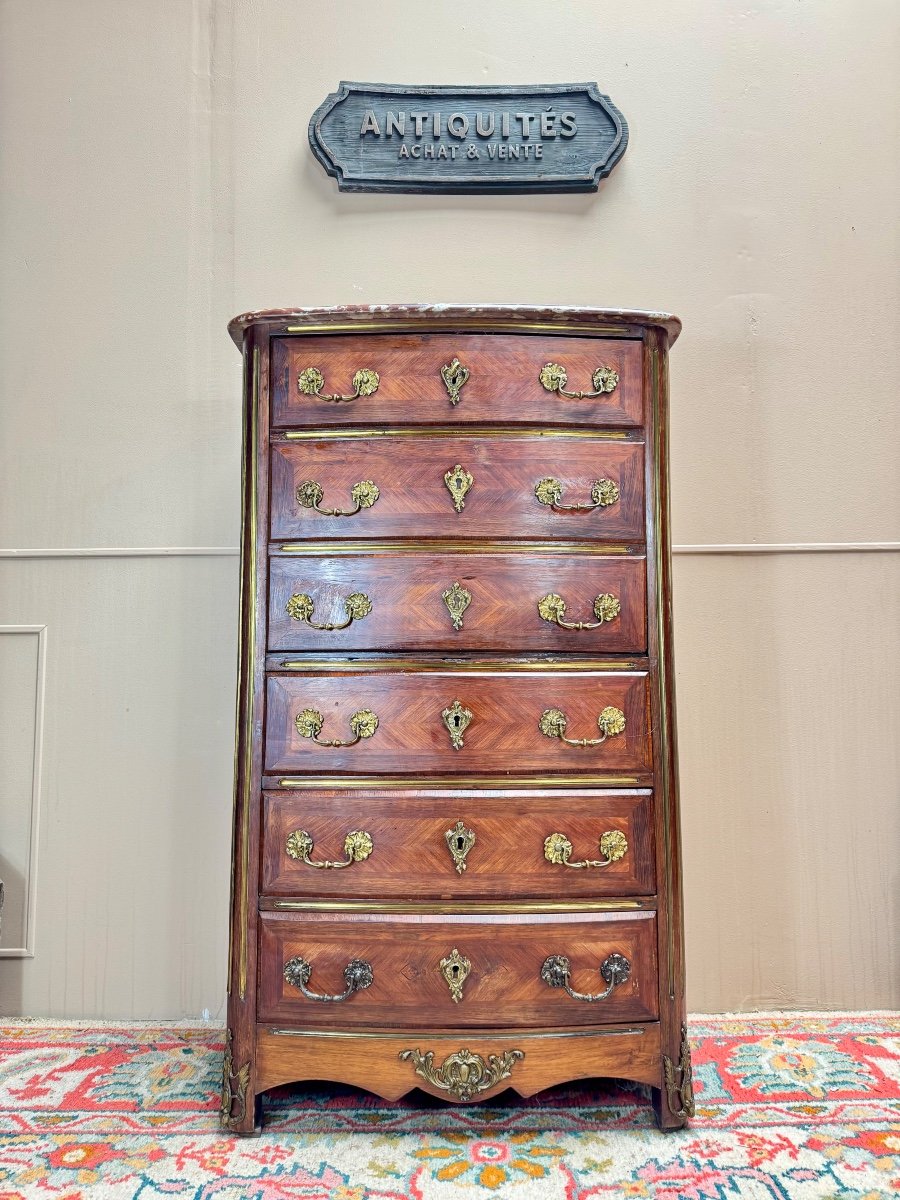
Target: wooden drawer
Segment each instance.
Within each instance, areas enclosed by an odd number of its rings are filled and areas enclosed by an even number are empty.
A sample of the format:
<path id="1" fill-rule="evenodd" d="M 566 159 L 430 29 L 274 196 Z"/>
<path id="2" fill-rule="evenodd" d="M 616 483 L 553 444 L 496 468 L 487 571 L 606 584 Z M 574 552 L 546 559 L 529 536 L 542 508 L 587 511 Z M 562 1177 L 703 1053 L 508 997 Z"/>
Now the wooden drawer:
<path id="1" fill-rule="evenodd" d="M 339 1026 L 426 1027 L 561 1027 L 653 1018 L 657 1015 L 656 915 L 649 913 L 486 916 L 424 914 L 406 915 L 356 914 L 352 917 L 318 913 L 290 914 L 266 913 L 261 917 L 259 1020 L 300 1022 L 307 1027 Z M 605 1000 L 590 1002 L 573 998 L 560 986 L 550 986 L 541 976 L 547 958 L 563 957 L 569 960 L 569 987 L 582 994 L 597 994 L 609 987 L 599 969 L 614 954 L 628 960 L 628 977 L 615 984 Z M 312 968 L 304 985 L 311 991 L 335 996 L 346 991 L 345 967 L 355 959 L 370 965 L 372 982 L 338 1003 L 315 1002 L 285 978 L 285 966 L 300 959 Z M 453 950 L 470 965 L 457 1002 L 443 971 L 452 969 Z M 460 963 L 457 978 L 465 974 L 465 965 Z M 450 958 L 452 967 L 440 966 Z"/>
<path id="2" fill-rule="evenodd" d="M 632 773 L 650 769 L 647 674 L 627 672 L 431 668 L 411 662 L 406 669 L 367 665 L 367 669 L 290 675 L 274 673 L 268 677 L 265 764 L 269 772 L 436 773 L 515 773 L 549 770 L 557 774 L 614 771 Z M 572 746 L 541 732 L 539 724 L 545 711 L 562 712 L 567 720 L 565 736 L 575 739 L 600 737 L 598 718 L 605 709 L 615 709 L 625 716 L 625 728 L 596 746 Z M 353 715 L 360 712 L 377 716 L 377 728 L 368 736 L 373 723 L 367 716 L 355 724 L 364 734 L 354 745 L 326 746 L 299 732 L 296 718 L 309 733 L 312 713 L 321 715 L 320 740 L 353 740 Z M 467 727 L 463 716 L 462 746 L 455 747 L 445 720 L 460 732 L 459 710 L 472 714 Z M 607 717 L 616 726 L 615 713 Z"/>
<path id="3" fill-rule="evenodd" d="M 474 334 L 383 334 L 364 336 L 318 336 L 277 339 L 272 342 L 272 419 L 275 426 L 329 426 L 368 423 L 526 423 L 550 425 L 607 425 L 633 427 L 642 424 L 642 343 L 638 340 Z M 548 364 L 560 365 L 567 372 L 566 391 L 594 391 L 593 376 L 600 367 L 619 375 L 613 389 L 585 399 L 567 399 L 541 385 L 541 370 Z M 329 402 L 300 389 L 301 373 L 316 370 L 321 377 L 320 395 L 354 396 L 354 378 L 360 370 L 378 373 L 377 391 L 346 402 Z M 457 359 L 470 373 L 454 405 L 440 371 Z"/>
<path id="4" fill-rule="evenodd" d="M 652 799 L 650 791 L 463 791 L 327 791 L 315 792 L 264 792 L 264 841 L 261 891 L 274 895 L 443 899 L 500 898 L 559 898 L 616 895 L 648 895 L 654 892 Z M 324 869 L 319 863 L 350 862 L 344 869 Z M 369 841 L 357 837 L 346 847 L 350 832 L 367 834 Z M 579 868 L 576 864 L 587 860 L 597 865 Z M 560 844 L 555 834 L 560 834 L 570 845 Z"/>
<path id="5" fill-rule="evenodd" d="M 310 438 L 272 443 L 271 537 L 277 541 L 353 538 L 536 539 L 639 541 L 644 539 L 644 444 L 593 437 L 539 435 L 501 437 L 368 435 L 362 438 Z M 563 504 L 595 505 L 591 494 L 599 480 L 611 480 L 619 498 L 582 510 L 560 511 L 538 500 L 534 488 L 547 479 L 559 482 Z M 361 482 L 374 482 L 379 494 L 374 503 L 346 516 L 330 516 L 298 502 L 298 487 L 311 482 L 321 489 L 318 509 L 351 511 L 356 507 L 352 489 Z M 472 484 L 461 496 L 460 511 L 444 477 L 459 465 Z M 604 484 L 603 501 L 616 495 Z"/>
<path id="6" fill-rule="evenodd" d="M 376 551 L 367 555 L 304 555 L 270 560 L 269 646 L 273 650 L 414 650 L 560 650 L 640 653 L 646 648 L 646 575 L 644 559 L 590 555 L 417 554 Z M 584 622 L 597 627 L 588 629 L 563 629 L 554 618 L 572 624 Z M 315 630 L 314 624 L 347 627 Z M 562 615 L 556 597 L 566 604 Z"/>
<path id="7" fill-rule="evenodd" d="M 651 1022 L 599 1029 L 567 1030 L 557 1033 L 514 1030 L 502 1033 L 456 1027 L 436 1035 L 429 1031 L 392 1029 L 370 1038 L 329 1029 L 318 1034 L 299 1028 L 261 1026 L 257 1028 L 255 1082 L 258 1090 L 294 1082 L 328 1079 L 368 1090 L 388 1100 L 396 1100 L 416 1087 L 447 1102 L 467 1103 L 490 1099 L 510 1087 L 524 1097 L 574 1079 L 623 1078 L 658 1087 L 662 1079 L 659 1023 Z"/>

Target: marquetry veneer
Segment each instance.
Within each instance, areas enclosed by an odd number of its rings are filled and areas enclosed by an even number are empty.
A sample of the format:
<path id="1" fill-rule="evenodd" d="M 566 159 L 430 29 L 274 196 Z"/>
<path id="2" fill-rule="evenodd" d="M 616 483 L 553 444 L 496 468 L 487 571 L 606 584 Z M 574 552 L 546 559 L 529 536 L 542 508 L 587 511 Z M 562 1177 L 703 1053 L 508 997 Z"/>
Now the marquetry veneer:
<path id="1" fill-rule="evenodd" d="M 547 430 L 540 434 L 510 426 L 503 435 L 472 436 L 470 432 L 420 431 L 424 436 L 391 435 L 389 427 L 380 435 L 345 438 L 309 435 L 307 430 L 289 431 L 303 436 L 283 441 L 284 434 L 272 434 L 272 541 L 433 538 L 558 540 L 594 542 L 601 539 L 640 543 L 644 538 L 644 445 L 638 432 L 623 441 L 610 430 L 578 431 Z M 545 478 L 557 479 L 563 487 L 563 503 L 583 503 L 596 479 L 611 479 L 619 493 L 617 503 L 561 514 L 535 496 L 535 484 Z M 379 498 L 353 521 L 297 504 L 296 488 L 310 478 L 321 484 L 323 496 L 318 509 L 352 508 L 351 490 L 355 483 L 372 480 L 379 489 Z M 458 463 L 471 473 L 474 481 L 457 514 L 452 508 L 444 473 Z"/>
<path id="2" fill-rule="evenodd" d="M 299 1079 L 343 1081 L 394 1099 L 417 1087 L 458 1104 L 490 1098 L 509 1087 L 524 1096 L 568 1080 L 612 1075 L 649 1084 L 661 1129 L 683 1126 L 692 1111 L 690 1061 L 684 1030 L 683 956 L 671 638 L 667 474 L 666 355 L 680 324 L 666 315 L 590 310 L 398 307 L 248 313 L 229 327 L 245 356 L 245 421 L 240 663 L 228 1026 L 222 1123 L 240 1133 L 258 1130 L 267 1088 Z"/>

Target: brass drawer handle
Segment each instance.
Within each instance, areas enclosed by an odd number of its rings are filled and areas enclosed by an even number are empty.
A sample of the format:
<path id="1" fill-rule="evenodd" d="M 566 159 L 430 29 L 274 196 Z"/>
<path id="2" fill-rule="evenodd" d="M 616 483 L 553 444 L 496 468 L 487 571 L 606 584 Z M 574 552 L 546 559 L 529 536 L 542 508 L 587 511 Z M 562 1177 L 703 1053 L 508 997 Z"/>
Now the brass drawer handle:
<path id="1" fill-rule="evenodd" d="M 622 859 L 628 850 L 628 843 L 624 834 L 618 830 L 607 830 L 599 838 L 599 851 L 604 857 L 600 860 L 586 860 L 575 862 L 570 861 L 573 850 L 572 844 L 564 834 L 557 832 L 550 833 L 544 842 L 544 857 L 549 863 L 577 869 L 606 867 Z"/>
<path id="2" fill-rule="evenodd" d="M 570 622 L 563 619 L 567 608 L 565 600 L 559 594 L 551 593 L 542 597 L 537 604 L 539 615 L 543 620 L 567 630 L 589 630 L 598 628 L 602 625 L 617 618 L 621 610 L 620 602 L 614 594 L 600 594 L 596 596 L 593 605 L 593 610 L 597 622 Z"/>
<path id="3" fill-rule="evenodd" d="M 336 509 L 328 509 L 320 507 L 324 494 L 322 487 L 315 480 L 305 480 L 296 488 L 296 500 L 301 507 L 311 509 L 322 515 L 336 517 L 355 515 L 363 509 L 371 508 L 379 498 L 380 491 L 376 484 L 369 479 L 354 484 L 350 492 L 355 506 L 350 510 Z"/>
<path id="4" fill-rule="evenodd" d="M 354 620 L 363 620 L 372 610 L 372 602 L 365 593 L 353 593 L 345 598 L 344 605 L 348 620 L 340 624 L 325 623 L 320 624 L 311 620 L 315 605 L 311 595 L 304 593 L 292 594 L 285 609 L 292 619 L 308 624 L 313 629 L 323 631 L 335 631 L 344 629 L 350 626 Z"/>
<path id="5" fill-rule="evenodd" d="M 570 997 L 576 1000 L 587 1002 L 596 1002 L 605 1000 L 610 996 L 616 986 L 627 981 L 631 972 L 631 962 L 621 954 L 613 953 L 604 959 L 599 969 L 602 978 L 607 985 L 604 991 L 594 994 L 578 992 L 572 989 L 569 982 L 570 972 L 570 963 L 568 957 L 561 955 L 554 955 L 546 958 L 541 968 L 541 978 L 550 988 L 564 988 Z"/>
<path id="6" fill-rule="evenodd" d="M 352 395 L 330 394 L 321 394 L 321 390 L 324 385 L 324 377 L 319 367 L 312 366 L 302 369 L 298 374 L 297 383 L 299 392 L 326 402 L 351 402 L 360 397 L 367 397 L 374 394 L 379 387 L 380 377 L 376 371 L 366 368 L 360 369 L 354 374 L 352 382 L 355 391 Z"/>
<path id="7" fill-rule="evenodd" d="M 458 358 L 454 357 L 450 363 L 443 365 L 440 369 L 440 373 L 448 394 L 451 405 L 456 406 L 461 399 L 460 392 L 462 388 L 468 380 L 470 373 L 469 368 L 461 364 Z"/>
<path id="8" fill-rule="evenodd" d="M 324 718 L 319 711 L 312 709 L 305 709 L 295 717 L 295 725 L 299 734 L 314 741 L 321 746 L 332 748 L 353 746 L 361 740 L 370 738 L 378 728 L 379 720 L 375 713 L 367 709 L 358 710 L 349 717 L 350 728 L 354 735 L 353 739 L 349 741 L 320 739 L 319 735 L 324 725 Z"/>
<path id="9" fill-rule="evenodd" d="M 364 990 L 372 985 L 374 976 L 371 965 L 364 960 L 355 959 L 350 961 L 344 969 L 345 991 L 340 994 L 321 994 L 310 991 L 308 987 L 312 969 L 311 965 L 301 957 L 293 957 L 285 963 L 283 973 L 285 981 L 290 985 L 299 989 L 306 998 L 322 1002 L 340 1002 L 346 1000 L 357 991 Z"/>
<path id="10" fill-rule="evenodd" d="M 556 738 L 569 745 L 583 748 L 599 745 L 606 741 L 608 737 L 619 735 L 624 732 L 626 725 L 625 714 L 619 709 L 611 706 L 603 709 L 598 717 L 597 723 L 602 735 L 594 739 L 572 739 L 565 736 L 567 721 L 565 714 L 560 709 L 548 709 L 543 712 L 539 721 L 540 732 L 549 738 Z"/>
<path id="11" fill-rule="evenodd" d="M 595 398 L 614 391 L 619 382 L 619 374 L 614 370 L 602 365 L 597 367 L 592 375 L 593 391 L 570 392 L 565 390 L 567 382 L 567 372 L 563 366 L 551 362 L 544 364 L 539 373 L 539 378 L 543 387 L 550 392 L 556 392 L 559 396 L 571 399 L 580 399 Z"/>
<path id="12" fill-rule="evenodd" d="M 557 512 L 582 512 L 610 506 L 619 500 L 620 492 L 615 482 L 607 478 L 594 480 L 591 491 L 591 503 L 573 504 L 562 504 L 563 488 L 559 481 L 552 477 L 542 479 L 535 485 L 534 493 L 539 503 Z"/>
<path id="13" fill-rule="evenodd" d="M 491 1089 L 502 1080 L 510 1077 L 513 1066 L 525 1057 L 525 1053 L 518 1049 L 508 1050 L 499 1055 L 491 1054 L 485 1058 L 464 1048 L 450 1055 L 439 1065 L 435 1066 L 433 1050 L 423 1054 L 417 1047 L 399 1051 L 399 1058 L 403 1061 L 410 1061 L 416 1074 L 438 1090 L 446 1093 L 463 1102 Z"/>
<path id="14" fill-rule="evenodd" d="M 286 852 L 290 858 L 301 861 L 310 866 L 319 869 L 340 869 L 365 860 L 373 853 L 373 840 L 371 834 L 362 830 L 353 830 L 348 833 L 344 841 L 344 852 L 348 857 L 343 861 L 327 861 L 313 862 L 310 857 L 314 847 L 313 839 L 307 830 L 294 830 L 288 837 L 286 843 Z"/>

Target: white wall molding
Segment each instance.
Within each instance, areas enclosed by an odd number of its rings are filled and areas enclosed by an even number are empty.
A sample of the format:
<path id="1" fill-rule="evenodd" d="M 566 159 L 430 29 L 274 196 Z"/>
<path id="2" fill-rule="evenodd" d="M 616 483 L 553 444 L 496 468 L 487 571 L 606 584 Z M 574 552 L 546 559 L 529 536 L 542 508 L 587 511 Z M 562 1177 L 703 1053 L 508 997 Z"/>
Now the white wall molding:
<path id="1" fill-rule="evenodd" d="M 139 557 L 236 556 L 240 553 L 237 547 L 221 546 L 215 547 L 190 546 L 186 547 L 170 546 L 168 547 L 62 547 L 40 548 L 0 548 L 0 559 L 90 558 L 122 558 Z"/>
<path id="2" fill-rule="evenodd" d="M 38 650 L 36 668 L 34 731 L 32 750 L 31 816 L 29 838 L 28 881 L 25 899 L 25 944 L 21 947 L 0 947 L 0 958 L 33 958 L 35 954 L 35 942 L 38 854 L 45 704 L 47 625 L 0 625 L 0 635 L 17 634 L 36 634 L 38 638 Z"/>
<path id="3" fill-rule="evenodd" d="M 236 557 L 239 553 L 238 547 L 220 546 L 164 547 L 64 547 L 42 548 L 0 548 L 0 559 L 105 558 L 179 557 Z M 850 542 L 679 544 L 673 545 L 673 553 L 679 555 L 772 555 L 779 554 L 900 552 L 900 541 Z"/>
<path id="4" fill-rule="evenodd" d="M 900 552 L 900 541 L 895 542 L 855 542 L 773 543 L 672 545 L 673 554 L 690 555 L 713 554 L 715 555 L 770 554 L 893 552 Z"/>

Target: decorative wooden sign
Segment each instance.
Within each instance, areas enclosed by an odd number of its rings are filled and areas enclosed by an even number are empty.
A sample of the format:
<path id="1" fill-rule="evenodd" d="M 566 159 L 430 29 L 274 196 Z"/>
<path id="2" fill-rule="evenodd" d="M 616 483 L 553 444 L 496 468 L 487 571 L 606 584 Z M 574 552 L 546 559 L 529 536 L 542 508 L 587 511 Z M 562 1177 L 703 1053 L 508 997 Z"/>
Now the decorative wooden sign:
<path id="1" fill-rule="evenodd" d="M 614 104 L 591 83 L 525 87 L 415 87 L 343 82 L 314 113 L 309 124 L 309 140 L 314 154 L 342 191 L 464 193 L 584 192 L 597 190 L 600 180 L 609 174 L 626 149 L 628 136 L 627 122 Z"/>

